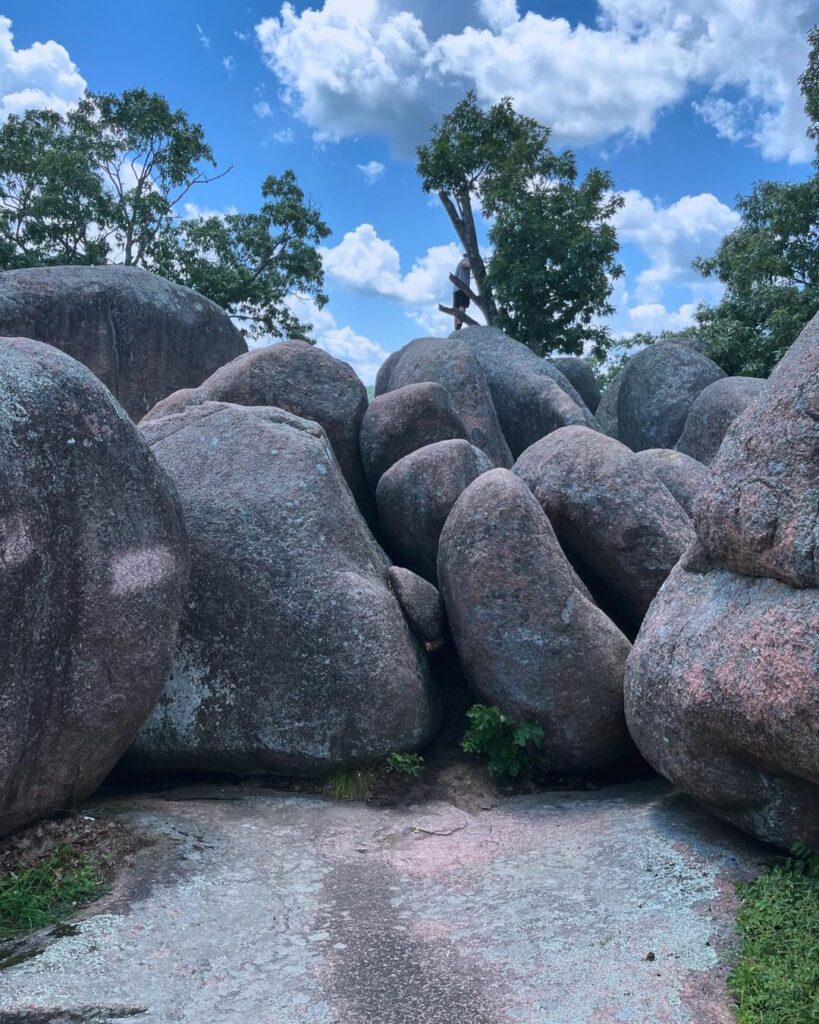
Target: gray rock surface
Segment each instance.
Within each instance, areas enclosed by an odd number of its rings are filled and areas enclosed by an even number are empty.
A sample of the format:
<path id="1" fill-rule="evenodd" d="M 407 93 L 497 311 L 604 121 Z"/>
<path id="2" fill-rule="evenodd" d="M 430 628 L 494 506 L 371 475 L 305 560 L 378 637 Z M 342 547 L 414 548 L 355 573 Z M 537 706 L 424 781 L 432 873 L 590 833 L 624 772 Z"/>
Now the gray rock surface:
<path id="1" fill-rule="evenodd" d="M 445 615 L 442 598 L 436 587 L 418 575 L 403 567 L 391 566 L 389 570 L 390 585 L 416 636 L 428 647 L 434 647 L 442 642 L 445 626 Z"/>
<path id="2" fill-rule="evenodd" d="M 132 417 L 137 420 L 158 401 L 178 389 L 196 387 L 215 370 L 248 349 L 243 337 L 223 310 L 200 294 L 139 268 L 119 266 L 68 266 L 14 270 L 0 273 L 0 335 L 35 338 L 59 348 L 87 366 L 101 379 Z"/>
<path id="3" fill-rule="evenodd" d="M 657 342 L 640 351 L 628 361 L 618 376 L 621 380 L 617 395 L 618 439 L 635 451 L 650 448 L 673 448 L 679 439 L 694 400 L 706 387 L 726 375 L 717 364 L 691 347 L 670 342 Z"/>
<path id="4" fill-rule="evenodd" d="M 579 356 L 551 356 L 551 361 L 573 386 L 591 412 L 594 414 L 600 403 L 601 392 L 593 371 L 586 360 Z"/>
<path id="5" fill-rule="evenodd" d="M 36 818 L 68 806 L 99 786 L 155 704 L 169 672 L 188 575 L 185 527 L 175 491 L 129 418 L 100 381 L 80 363 L 47 344 L 17 338 L 1 338 L 0 347 L 0 659 L 0 835 Z"/>
<path id="6" fill-rule="evenodd" d="M 701 495 L 695 511 L 697 532 L 714 563 L 751 576 L 768 576 L 799 587 L 819 587 L 819 351 L 819 313 L 809 323 L 773 371 L 763 394 L 732 423 L 712 464 L 713 486 Z"/>
<path id="7" fill-rule="evenodd" d="M 480 449 L 463 440 L 448 440 L 429 445 L 406 456 L 393 465 L 381 478 L 376 491 L 379 520 L 390 551 L 396 561 L 433 583 L 437 580 L 436 569 L 439 537 L 451 509 L 461 492 L 480 475 L 493 468 L 490 460 Z"/>
<path id="8" fill-rule="evenodd" d="M 608 436 L 619 440 L 619 393 L 622 382 L 622 369 L 608 384 L 603 393 L 598 407 L 595 412 L 595 418 L 601 431 Z"/>
<path id="9" fill-rule="evenodd" d="M 467 439 L 467 431 L 445 388 L 433 382 L 422 382 L 401 387 L 377 397 L 369 404 L 362 423 L 359 441 L 364 470 L 370 490 L 374 491 L 383 473 L 402 457 L 420 448 L 438 441 L 460 438 Z"/>
<path id="10" fill-rule="evenodd" d="M 632 749 L 623 714 L 623 679 L 630 643 L 605 614 L 578 589 L 570 566 L 547 519 L 526 485 L 514 473 L 499 469 L 483 474 L 457 500 L 442 532 L 438 560 L 438 576 L 452 634 L 467 680 L 480 699 L 517 719 L 537 723 L 545 732 L 543 747 L 534 755 L 547 771 L 588 771 L 624 757 Z"/>
<path id="11" fill-rule="evenodd" d="M 538 357 L 524 345 L 512 339 L 497 328 L 481 327 L 467 327 L 457 333 L 457 337 L 471 349 L 483 370 L 504 435 L 514 457 L 545 435 L 566 425 L 577 424 L 597 429 L 596 421 L 571 383 L 550 360 Z"/>
<path id="12" fill-rule="evenodd" d="M 689 516 L 693 516 L 693 504 L 703 488 L 707 487 L 711 479 L 709 470 L 703 463 L 679 451 L 668 449 L 645 449 L 634 455 L 639 463 L 657 477 L 671 493 Z"/>
<path id="13" fill-rule="evenodd" d="M 140 731 L 123 767 L 131 771 L 220 770 L 238 773 L 274 772 L 311 775 L 352 760 L 384 757 L 388 752 L 415 749 L 430 739 L 436 723 L 426 661 L 388 584 L 388 563 L 357 510 L 323 430 L 315 423 L 274 408 L 206 403 L 142 425 L 154 453 L 177 485 L 191 536 L 192 574 L 172 675 L 157 708 Z"/>
<path id="14" fill-rule="evenodd" d="M 768 384 L 761 378 L 741 377 L 724 377 L 705 388 L 695 399 L 688 414 L 683 431 L 676 445 L 677 450 L 686 454 L 707 465 L 713 460 L 731 423 L 751 404 L 761 396 Z"/>
<path id="15" fill-rule="evenodd" d="M 469 347 L 457 339 L 421 338 L 412 341 L 389 357 L 379 372 L 376 384 L 376 396 L 410 384 L 431 381 L 438 383 L 447 390 L 454 406 L 467 431 L 467 439 L 486 453 L 495 466 L 512 466 L 512 457 L 502 431 L 483 370 Z"/>
<path id="16" fill-rule="evenodd" d="M 300 340 L 289 340 L 251 351 L 218 370 L 197 389 L 171 395 L 142 418 L 144 422 L 182 411 L 186 407 L 212 401 L 251 406 L 277 407 L 320 424 L 325 431 L 347 482 L 362 512 L 370 519 L 373 513 L 371 498 L 364 478 L 358 439 L 367 404 L 366 389 L 351 366 L 317 347 Z"/>
<path id="17" fill-rule="evenodd" d="M 531 447 L 517 461 L 514 472 L 524 480 L 547 515 L 564 551 L 601 606 L 627 635 L 633 637 L 662 583 L 695 536 L 691 522 L 677 501 L 655 475 L 645 469 L 626 446 L 598 432 L 575 426 L 555 431 Z"/>
<path id="18" fill-rule="evenodd" d="M 655 768 L 719 816 L 762 839 L 789 849 L 798 840 L 815 849 L 819 844 L 819 595 L 815 589 L 795 589 L 772 579 L 755 579 L 700 564 L 691 558 L 676 568 L 650 608 L 628 663 L 626 702 L 629 727 L 642 753 Z"/>

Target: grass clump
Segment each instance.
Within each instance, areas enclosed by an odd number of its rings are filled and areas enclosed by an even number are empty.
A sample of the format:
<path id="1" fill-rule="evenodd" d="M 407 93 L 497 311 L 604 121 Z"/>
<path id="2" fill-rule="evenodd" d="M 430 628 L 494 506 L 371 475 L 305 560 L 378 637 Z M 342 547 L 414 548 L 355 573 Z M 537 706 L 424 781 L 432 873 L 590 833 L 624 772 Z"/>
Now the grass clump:
<path id="1" fill-rule="evenodd" d="M 491 775 L 500 782 L 509 783 L 529 774 L 531 767 L 529 752 L 532 748 L 541 748 L 544 738 L 544 732 L 540 727 L 525 721 L 517 721 L 504 713 L 496 706 L 474 705 L 466 712 L 469 725 L 461 743 L 464 752 L 486 756 L 488 769 Z"/>
<path id="2" fill-rule="evenodd" d="M 341 801 L 353 801 L 367 799 L 370 795 L 377 776 L 375 768 L 370 765 L 350 765 L 341 767 L 328 776 L 326 784 L 330 796 Z"/>
<path id="3" fill-rule="evenodd" d="M 53 850 L 48 857 L 35 864 L 10 871 L 0 875 L 0 940 L 54 924 L 77 909 L 99 897 L 107 889 L 103 877 L 90 858 L 69 845 L 60 845 Z"/>
<path id="4" fill-rule="evenodd" d="M 411 753 L 390 753 L 385 760 L 385 767 L 389 771 L 417 778 L 420 776 L 423 769 L 423 759 L 420 755 Z"/>
<path id="5" fill-rule="evenodd" d="M 785 863 L 772 868 L 754 881 L 736 885 L 741 905 L 736 924 L 742 938 L 739 962 L 730 975 L 728 984 L 737 1001 L 737 1017 L 740 1024 L 819 1024 L 819 856 L 798 845 Z"/>

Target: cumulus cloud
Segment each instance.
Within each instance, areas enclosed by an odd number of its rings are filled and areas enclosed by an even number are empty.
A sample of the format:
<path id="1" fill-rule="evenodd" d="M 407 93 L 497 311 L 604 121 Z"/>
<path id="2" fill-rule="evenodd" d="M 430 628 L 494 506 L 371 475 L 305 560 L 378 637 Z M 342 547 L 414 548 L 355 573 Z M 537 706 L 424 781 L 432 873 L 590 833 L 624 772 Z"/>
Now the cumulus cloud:
<path id="1" fill-rule="evenodd" d="M 236 67 L 236 60 L 232 55 L 228 55 L 222 59 L 222 64 L 224 68 L 228 73 L 228 74 L 232 74 Z"/>
<path id="2" fill-rule="evenodd" d="M 384 174 L 386 169 L 384 164 L 375 160 L 371 160 L 366 164 L 358 164 L 357 167 L 361 172 L 368 184 L 372 185 Z"/>
<path id="3" fill-rule="evenodd" d="M 253 107 L 256 117 L 261 119 L 268 118 L 273 116 L 273 111 L 269 103 L 265 100 L 261 100 L 256 102 Z"/>
<path id="4" fill-rule="evenodd" d="M 11 114 L 20 114 L 29 109 L 51 109 L 63 114 L 73 107 L 85 92 L 86 84 L 64 47 L 53 41 L 33 43 L 29 48 L 15 48 L 11 20 L 0 14 L 0 124 Z"/>
<path id="5" fill-rule="evenodd" d="M 809 160 L 811 153 L 796 80 L 807 59 L 806 33 L 812 22 L 811 0 L 608 0 L 598 0 L 598 20 L 590 25 L 530 12 L 521 14 L 514 0 L 479 0 L 474 12 L 483 24 L 463 26 L 435 37 L 427 27 L 432 19 L 419 0 L 325 0 L 322 7 L 298 12 L 286 2 L 277 17 L 264 18 L 255 28 L 267 64 L 284 85 L 286 100 L 323 141 L 361 134 L 386 134 L 404 152 L 425 136 L 431 124 L 471 86 L 485 105 L 511 94 L 519 110 L 553 126 L 557 142 L 578 145 L 600 142 L 613 136 L 648 136 L 663 110 L 683 100 L 694 89 L 700 90 L 697 111 L 725 137 L 750 141 L 771 159 Z"/>
<path id="6" fill-rule="evenodd" d="M 648 260 L 649 266 L 637 275 L 634 291 L 639 303 L 649 305 L 659 302 L 666 286 L 693 286 L 702 284 L 702 280 L 690 266 L 696 256 L 708 257 L 714 253 L 721 239 L 738 224 L 740 215 L 709 193 L 683 197 L 668 206 L 662 206 L 635 189 L 624 193 L 625 203 L 614 219 L 620 243 L 635 243 Z"/>

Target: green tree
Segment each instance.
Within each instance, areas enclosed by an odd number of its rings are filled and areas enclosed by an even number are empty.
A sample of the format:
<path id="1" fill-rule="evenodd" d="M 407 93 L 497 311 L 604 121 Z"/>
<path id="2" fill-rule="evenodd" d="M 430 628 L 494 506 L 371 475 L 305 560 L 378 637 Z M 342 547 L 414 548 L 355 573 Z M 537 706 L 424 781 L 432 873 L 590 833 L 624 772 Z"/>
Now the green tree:
<path id="1" fill-rule="evenodd" d="M 292 171 L 267 178 L 262 187 L 262 205 L 258 212 L 187 218 L 180 215 L 181 204 L 191 191 L 224 175 L 210 173 L 216 162 L 201 125 L 191 122 L 184 110 L 173 110 L 163 96 L 139 88 L 119 94 L 89 94 L 67 115 L 33 111 L 10 117 L 0 129 L 0 269 L 50 265 L 115 263 L 144 267 L 201 292 L 231 313 L 248 334 L 298 335 L 309 338 L 309 328 L 291 313 L 285 299 L 294 295 L 313 298 L 320 307 L 325 304 L 322 263 L 315 246 L 330 233 L 314 205 L 305 199 Z"/>
<path id="2" fill-rule="evenodd" d="M 800 183 L 758 182 L 748 196 L 739 196 L 735 202 L 742 219 L 738 227 L 724 238 L 713 258 L 696 260 L 694 266 L 706 276 L 718 278 L 726 287 L 722 300 L 714 306 L 701 306 L 697 313 L 698 332 L 706 343 L 707 353 L 729 373 L 766 376 L 794 340 L 806 321 L 819 310 L 819 25 L 809 32 L 810 54 L 808 66 L 800 81 L 809 120 L 808 136 L 817 141 L 816 171 L 810 179 Z"/>
<path id="3" fill-rule="evenodd" d="M 540 354 L 553 350 L 581 353 L 585 341 L 592 341 L 594 350 L 602 355 L 610 341 L 607 329 L 594 321 L 614 311 L 609 301 L 612 280 L 623 273 L 616 261 L 618 245 L 611 219 L 623 200 L 613 192 L 610 175 L 595 168 L 579 184 L 575 156 L 569 151 L 556 155 L 549 147 L 550 130 L 533 119 L 517 114 L 507 97 L 484 112 L 472 91 L 432 129 L 430 141 L 419 148 L 417 169 L 425 192 L 436 192 L 470 261 L 475 282 L 474 300 L 489 324 L 497 324 Z M 489 222 L 488 235 L 492 255 L 485 258 L 481 252 L 474 205 Z"/>

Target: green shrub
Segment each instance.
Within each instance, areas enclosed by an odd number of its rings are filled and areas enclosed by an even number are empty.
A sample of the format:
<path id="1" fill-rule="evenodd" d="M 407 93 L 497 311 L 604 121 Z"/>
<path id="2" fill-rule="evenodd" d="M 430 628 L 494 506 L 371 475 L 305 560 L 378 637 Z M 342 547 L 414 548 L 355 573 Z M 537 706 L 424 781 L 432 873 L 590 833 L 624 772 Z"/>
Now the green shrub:
<path id="1" fill-rule="evenodd" d="M 0 875 L 0 940 L 25 932 L 53 924 L 79 907 L 91 902 L 105 891 L 106 886 L 93 862 L 70 845 L 63 845 L 54 849 L 48 858 L 35 865 Z"/>
<path id="2" fill-rule="evenodd" d="M 467 713 L 469 726 L 461 742 L 462 749 L 466 752 L 486 756 L 488 763 L 488 770 L 493 777 L 503 782 L 509 782 L 528 774 L 531 766 L 527 750 L 541 747 L 544 739 L 544 732 L 540 727 L 524 721 L 519 722 L 506 715 L 497 706 L 473 705 Z"/>
<path id="3" fill-rule="evenodd" d="M 385 765 L 388 771 L 415 777 L 419 777 L 423 769 L 423 759 L 420 755 L 411 753 L 390 753 L 385 760 Z"/>
<path id="4" fill-rule="evenodd" d="M 365 800 L 370 796 L 377 773 L 372 765 L 351 765 L 342 767 L 333 772 L 327 779 L 326 786 L 329 793 L 334 799 L 345 801 Z"/>
<path id="5" fill-rule="evenodd" d="M 819 1020 L 819 857 L 800 845 L 794 848 L 793 856 L 782 865 L 774 867 L 752 882 L 736 884 L 740 906 L 736 924 L 742 939 L 739 961 L 727 980 L 738 1004 L 737 1014 L 740 1024 L 817 1024 Z"/>

